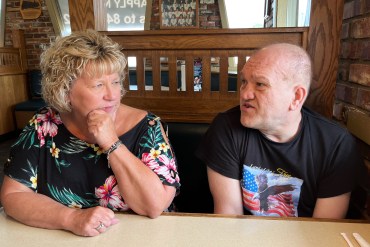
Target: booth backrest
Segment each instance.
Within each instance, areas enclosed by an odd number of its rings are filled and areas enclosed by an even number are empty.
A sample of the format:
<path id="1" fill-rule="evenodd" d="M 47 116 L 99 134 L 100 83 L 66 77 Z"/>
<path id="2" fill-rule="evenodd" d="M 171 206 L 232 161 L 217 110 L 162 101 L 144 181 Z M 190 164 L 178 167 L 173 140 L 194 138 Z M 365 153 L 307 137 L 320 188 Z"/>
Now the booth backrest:
<path id="1" fill-rule="evenodd" d="M 213 200 L 209 189 L 206 169 L 206 165 L 194 155 L 194 153 L 202 137 L 208 129 L 209 124 L 203 123 L 177 123 L 173 122 L 168 124 L 169 131 L 168 132 L 169 138 L 174 149 L 177 160 L 181 186 L 179 195 L 175 198 L 174 202 L 178 211 L 180 212 L 201 213 L 213 213 Z"/>

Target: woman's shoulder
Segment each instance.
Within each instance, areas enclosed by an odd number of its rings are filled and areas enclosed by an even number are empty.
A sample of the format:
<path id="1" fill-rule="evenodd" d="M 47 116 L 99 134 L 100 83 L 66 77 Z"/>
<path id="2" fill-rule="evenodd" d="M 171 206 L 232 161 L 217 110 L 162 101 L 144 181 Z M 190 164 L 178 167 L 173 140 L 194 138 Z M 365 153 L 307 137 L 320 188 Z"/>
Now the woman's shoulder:
<path id="1" fill-rule="evenodd" d="M 143 119 L 147 117 L 148 113 L 147 111 L 129 106 L 127 105 L 121 104 L 118 110 L 116 120 L 116 126 L 120 134 L 123 134 L 132 129 L 140 123 Z"/>

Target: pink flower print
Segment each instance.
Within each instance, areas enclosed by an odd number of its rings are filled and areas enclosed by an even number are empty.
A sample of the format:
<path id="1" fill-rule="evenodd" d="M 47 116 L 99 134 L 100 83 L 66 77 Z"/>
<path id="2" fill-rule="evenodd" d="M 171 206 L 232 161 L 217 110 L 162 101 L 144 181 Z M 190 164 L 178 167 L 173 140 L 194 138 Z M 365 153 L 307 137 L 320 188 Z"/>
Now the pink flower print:
<path id="1" fill-rule="evenodd" d="M 142 162 L 152 170 L 155 170 L 159 165 L 150 153 L 143 153 L 142 156 Z"/>
<path id="2" fill-rule="evenodd" d="M 116 178 L 112 175 L 111 176 L 107 178 L 104 184 L 98 188 L 95 189 L 95 195 L 100 199 L 99 202 L 100 206 L 107 207 L 108 203 L 114 210 L 127 210 L 129 209 L 128 205 L 124 203 L 122 198 L 119 192 L 119 190 L 118 186 L 116 182 Z"/>
<path id="3" fill-rule="evenodd" d="M 164 165 L 157 167 L 155 171 L 156 173 L 161 175 L 165 177 L 166 181 L 167 181 L 170 183 L 179 182 L 179 178 L 177 174 L 177 170 L 176 166 L 175 161 L 173 158 L 169 159 L 166 155 L 160 155 L 158 158 L 160 162 L 162 162 Z"/>
<path id="4" fill-rule="evenodd" d="M 40 147 L 42 147 L 45 143 L 45 139 L 42 133 L 42 128 L 40 125 L 37 129 L 38 138 L 40 141 Z"/>
<path id="5" fill-rule="evenodd" d="M 47 112 L 43 114 L 38 114 L 37 116 L 37 120 L 38 122 L 42 122 L 42 128 L 43 134 L 45 137 L 48 133 L 51 137 L 54 137 L 57 133 L 57 125 L 62 123 L 60 118 L 59 114 L 57 114 L 52 110 L 49 107 L 48 112 Z"/>

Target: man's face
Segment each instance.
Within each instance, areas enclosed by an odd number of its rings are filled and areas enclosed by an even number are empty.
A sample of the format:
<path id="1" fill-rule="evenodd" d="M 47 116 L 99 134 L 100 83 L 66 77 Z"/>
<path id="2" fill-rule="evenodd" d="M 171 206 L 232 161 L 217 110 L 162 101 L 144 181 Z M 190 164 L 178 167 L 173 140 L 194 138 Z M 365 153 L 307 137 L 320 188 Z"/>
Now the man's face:
<path id="1" fill-rule="evenodd" d="M 248 60 L 241 72 L 242 82 L 240 89 L 240 96 L 241 124 L 246 127 L 257 129 L 268 132 L 278 130 L 285 125 L 288 120 L 287 115 L 289 111 L 289 107 L 294 98 L 294 91 L 292 83 L 284 80 L 286 77 L 284 66 L 284 59 L 274 54 L 273 51 L 262 51 Z"/>

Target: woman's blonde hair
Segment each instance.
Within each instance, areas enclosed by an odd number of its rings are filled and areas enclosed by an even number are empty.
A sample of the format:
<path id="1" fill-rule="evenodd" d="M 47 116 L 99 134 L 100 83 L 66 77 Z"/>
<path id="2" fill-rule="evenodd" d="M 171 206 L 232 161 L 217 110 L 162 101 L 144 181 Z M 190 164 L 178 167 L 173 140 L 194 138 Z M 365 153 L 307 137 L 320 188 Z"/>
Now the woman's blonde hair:
<path id="1" fill-rule="evenodd" d="M 68 97 L 72 84 L 75 80 L 83 75 L 92 78 L 100 77 L 107 74 L 118 73 L 120 77 L 121 87 L 121 95 L 123 96 L 124 92 L 123 87 L 123 83 L 127 61 L 119 45 L 108 37 L 93 30 L 87 30 L 80 32 L 75 32 L 68 36 L 64 37 L 59 37 L 42 53 L 40 65 L 43 77 L 41 82 L 42 88 L 42 95 L 45 101 L 53 108 L 60 112 L 70 112 L 71 108 Z M 85 69 L 88 65 L 88 70 Z"/>

